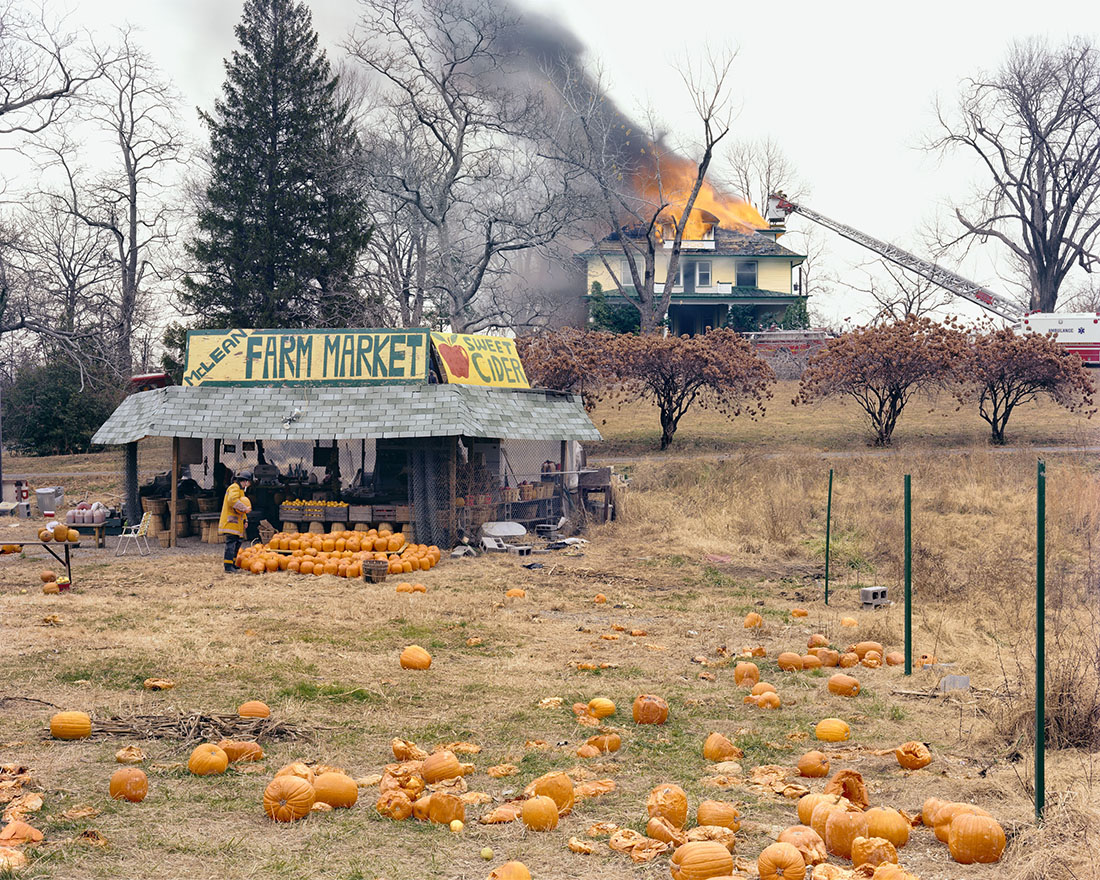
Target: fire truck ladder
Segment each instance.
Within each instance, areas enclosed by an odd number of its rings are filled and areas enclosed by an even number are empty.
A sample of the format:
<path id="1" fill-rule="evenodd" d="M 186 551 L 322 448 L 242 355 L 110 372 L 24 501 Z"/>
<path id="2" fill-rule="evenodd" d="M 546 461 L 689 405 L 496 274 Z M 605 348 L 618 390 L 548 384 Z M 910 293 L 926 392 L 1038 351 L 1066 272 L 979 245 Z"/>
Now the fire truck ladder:
<path id="1" fill-rule="evenodd" d="M 1018 304 L 998 294 L 993 293 L 967 279 L 891 244 L 872 237 L 854 228 L 838 222 L 802 205 L 791 202 L 781 194 L 774 194 L 769 198 L 767 219 L 771 223 L 783 223 L 789 214 L 797 213 L 876 253 L 904 269 L 912 271 L 937 285 L 986 309 L 1007 320 L 1015 322 L 1022 318 L 1025 313 Z"/>

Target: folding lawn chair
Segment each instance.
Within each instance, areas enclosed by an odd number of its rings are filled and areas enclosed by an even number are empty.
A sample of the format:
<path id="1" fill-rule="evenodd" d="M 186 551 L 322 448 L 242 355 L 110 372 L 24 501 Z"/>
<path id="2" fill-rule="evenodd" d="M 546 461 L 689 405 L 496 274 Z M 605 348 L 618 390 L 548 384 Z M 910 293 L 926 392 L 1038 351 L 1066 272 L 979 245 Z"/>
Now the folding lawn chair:
<path id="1" fill-rule="evenodd" d="M 132 542 L 142 556 L 149 554 L 150 550 L 147 537 L 152 516 L 150 512 L 145 512 L 139 524 L 135 526 L 127 526 L 123 528 L 116 550 L 116 556 L 125 555 L 124 547 L 129 546 L 128 542 Z"/>

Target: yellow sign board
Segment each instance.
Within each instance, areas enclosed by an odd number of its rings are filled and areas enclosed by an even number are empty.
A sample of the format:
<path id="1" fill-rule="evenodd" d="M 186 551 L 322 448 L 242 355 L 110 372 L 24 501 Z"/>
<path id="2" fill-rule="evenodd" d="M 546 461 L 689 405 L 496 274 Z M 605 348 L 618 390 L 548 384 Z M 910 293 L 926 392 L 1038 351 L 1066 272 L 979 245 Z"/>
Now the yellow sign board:
<path id="1" fill-rule="evenodd" d="M 507 338 L 483 335 L 473 335 L 432 332 L 431 338 L 447 383 L 510 388 L 529 388 L 530 386 L 516 348 L 515 341 Z"/>
<path id="2" fill-rule="evenodd" d="M 332 330 L 233 329 L 189 331 L 183 384 L 188 386 L 209 385 L 349 385 L 420 384 L 428 381 L 429 338 L 427 329 L 414 328 L 401 330 L 346 329 Z"/>

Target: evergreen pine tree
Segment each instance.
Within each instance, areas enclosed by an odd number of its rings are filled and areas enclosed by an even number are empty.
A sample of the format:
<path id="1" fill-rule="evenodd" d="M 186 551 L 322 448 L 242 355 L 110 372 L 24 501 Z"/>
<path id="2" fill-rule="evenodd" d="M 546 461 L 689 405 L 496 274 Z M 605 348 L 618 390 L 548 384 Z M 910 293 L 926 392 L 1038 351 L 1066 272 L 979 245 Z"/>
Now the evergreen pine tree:
<path id="1" fill-rule="evenodd" d="M 225 63 L 227 77 L 212 114 L 200 114 L 211 136 L 211 176 L 198 218 L 198 232 L 188 246 L 198 270 L 184 279 L 183 300 L 204 326 L 291 327 L 356 322 L 355 302 L 349 302 L 357 261 L 369 235 L 364 202 L 351 182 L 360 147 L 346 99 L 338 98 L 338 82 L 319 43 L 307 5 L 295 0 L 246 0 L 241 22 L 234 29 L 240 46 Z"/>

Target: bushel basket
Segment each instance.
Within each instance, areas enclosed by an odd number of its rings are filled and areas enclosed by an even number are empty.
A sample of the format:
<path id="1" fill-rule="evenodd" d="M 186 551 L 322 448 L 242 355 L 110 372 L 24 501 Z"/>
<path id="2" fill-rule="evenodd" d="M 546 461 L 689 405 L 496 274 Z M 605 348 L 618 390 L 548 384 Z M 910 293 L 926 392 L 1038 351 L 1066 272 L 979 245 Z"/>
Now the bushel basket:
<path id="1" fill-rule="evenodd" d="M 385 581 L 389 568 L 389 562 L 385 560 L 370 559 L 363 562 L 363 579 L 368 582 L 377 583 Z"/>

